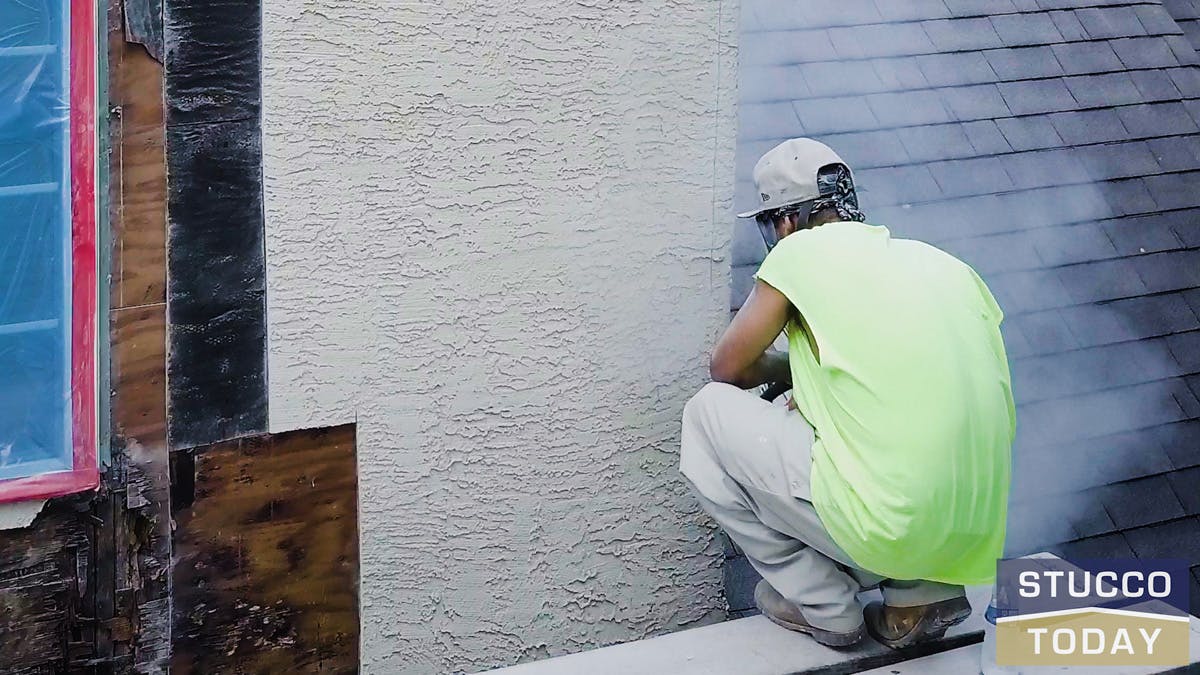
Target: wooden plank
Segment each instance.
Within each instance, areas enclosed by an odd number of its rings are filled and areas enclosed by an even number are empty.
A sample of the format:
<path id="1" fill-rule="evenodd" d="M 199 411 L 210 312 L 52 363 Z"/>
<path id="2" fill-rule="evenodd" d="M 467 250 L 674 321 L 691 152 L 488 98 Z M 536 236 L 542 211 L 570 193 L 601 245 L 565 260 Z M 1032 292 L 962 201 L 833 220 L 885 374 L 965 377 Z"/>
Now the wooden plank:
<path id="1" fill-rule="evenodd" d="M 111 349 L 113 390 L 112 403 L 114 433 L 121 438 L 134 440 L 146 447 L 158 447 L 161 451 L 160 463 L 166 468 L 166 303 L 113 310 L 110 314 L 112 330 L 112 345 Z"/>
<path id="2" fill-rule="evenodd" d="M 358 667 L 358 572 L 357 483 L 354 425 L 308 430 L 234 440 L 174 455 L 173 518 L 176 524 L 173 546 L 173 673 L 309 673 L 356 672 Z"/>
<path id="3" fill-rule="evenodd" d="M 123 2 L 109 1 L 110 127 L 112 153 L 110 203 L 112 254 L 109 319 L 113 464 L 107 477 L 107 502 L 97 506 L 103 523 L 98 534 L 97 549 L 112 552 L 111 558 L 97 560 L 97 611 L 97 652 L 115 672 L 161 673 L 167 670 L 170 652 L 169 569 L 170 564 L 169 461 L 166 443 L 166 312 L 167 183 L 163 65 L 142 45 L 131 42 Z"/>
<path id="4" fill-rule="evenodd" d="M 110 121 L 114 128 L 112 181 L 114 185 L 113 249 L 111 307 L 118 308 L 166 302 L 166 194 L 167 190 L 163 90 L 163 66 L 149 55 L 144 47 L 122 41 L 110 50 L 110 68 L 114 68 L 109 104 L 120 111 Z"/>

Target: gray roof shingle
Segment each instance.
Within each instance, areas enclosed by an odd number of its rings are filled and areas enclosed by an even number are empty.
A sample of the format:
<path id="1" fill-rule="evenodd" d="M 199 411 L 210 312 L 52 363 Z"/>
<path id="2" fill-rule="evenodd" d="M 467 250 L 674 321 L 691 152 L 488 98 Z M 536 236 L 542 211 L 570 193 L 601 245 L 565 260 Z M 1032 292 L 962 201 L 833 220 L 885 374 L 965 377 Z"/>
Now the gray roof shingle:
<path id="1" fill-rule="evenodd" d="M 1018 151 L 1059 146 L 1064 142 L 1050 117 L 1016 117 L 996 120 L 996 124 L 1012 148 Z"/>
<path id="2" fill-rule="evenodd" d="M 1144 29 L 1133 7 L 1116 7 L 1112 8 L 1086 7 L 1074 11 L 1075 16 L 1079 21 L 1088 37 L 1092 39 L 1105 39 L 1132 36 L 1144 35 Z"/>
<path id="3" fill-rule="evenodd" d="M 1123 68 L 1123 64 L 1107 41 L 1097 41 L 1095 42 L 1079 42 L 1056 44 L 1051 46 L 1059 64 L 1066 74 L 1084 74 L 1119 70 Z"/>
<path id="4" fill-rule="evenodd" d="M 1106 486 L 1101 491 L 1103 505 L 1117 527 L 1123 529 L 1139 527 L 1174 519 L 1186 515 L 1184 507 L 1176 496 L 1166 476 L 1159 475 Z"/>
<path id="5" fill-rule="evenodd" d="M 970 84 L 990 84 L 995 82 L 998 78 L 982 52 L 954 53 L 923 55 L 916 57 L 917 63 L 929 85 L 934 87 L 951 86 Z"/>
<path id="6" fill-rule="evenodd" d="M 1089 143 L 1117 141 L 1129 138 L 1129 134 L 1116 110 L 1108 109 L 1095 109 L 1066 112 L 1050 115 L 1049 120 L 1064 143 L 1074 145 Z"/>
<path id="7" fill-rule="evenodd" d="M 1024 13 L 991 16 L 990 20 L 993 28 L 1000 38 L 1005 46 L 1011 47 L 1031 45 L 1045 45 L 1059 42 L 1064 39 L 1051 17 L 1044 13 Z"/>
<path id="8" fill-rule="evenodd" d="M 900 22 L 933 19 L 949 18 L 952 14 L 943 0 L 928 0 L 918 3 L 896 2 L 892 0 L 875 0 L 877 10 L 885 21 L 896 23 Z"/>
<path id="9" fill-rule="evenodd" d="M 791 135 L 812 135 L 828 142 L 854 166 L 869 219 L 889 226 L 895 235 L 923 238 L 956 254 L 981 272 L 1007 314 L 1003 329 L 1019 405 L 1014 488 L 1014 513 L 1085 504 L 1060 522 L 1015 532 L 1009 545 L 1041 547 L 1065 538 L 1061 551 L 1148 555 L 1166 547 L 1164 536 L 1200 536 L 1200 492 L 1180 493 L 1200 479 L 1200 140 L 1200 57 L 1188 37 L 1200 41 L 1200 2 L 1176 0 L 929 0 L 918 3 L 854 0 L 836 7 L 779 0 L 747 0 L 756 7 L 742 44 L 737 194 L 751 196 L 750 171 L 760 152 Z M 743 225 L 735 238 L 734 307 L 747 292 L 762 248 L 752 227 Z"/>
<path id="10" fill-rule="evenodd" d="M 877 76 L 885 88 L 889 90 L 918 89 L 926 88 L 930 86 L 915 58 L 895 58 L 893 59 L 877 59 L 872 62 Z"/>
<path id="11" fill-rule="evenodd" d="M 935 48 L 925 30 L 917 23 L 902 23 L 900 24 L 878 24 L 852 27 L 830 28 L 829 35 L 837 55 L 844 59 L 854 59 L 908 55 L 933 52 Z"/>
<path id="12" fill-rule="evenodd" d="M 961 126 L 977 155 L 988 155 L 1009 152 L 1013 150 L 995 122 L 991 120 L 979 120 L 962 124 Z"/>
<path id="13" fill-rule="evenodd" d="M 1071 41 L 1088 39 L 1088 35 L 1083 25 L 1073 11 L 1052 11 L 1048 13 L 1058 29 L 1064 40 Z"/>
<path id="14" fill-rule="evenodd" d="M 912 161 L 923 162 L 970 157 L 978 154 L 961 124 L 943 124 L 939 125 L 920 126 L 898 129 L 895 134 L 903 145 Z"/>
<path id="15" fill-rule="evenodd" d="M 987 16 L 995 14 L 1009 13 L 1019 11 L 1011 0 L 944 0 L 952 15 L 957 17 L 974 16 Z"/>
<path id="16" fill-rule="evenodd" d="M 1030 233 L 1022 239 L 1031 241 L 1040 263 L 1049 266 L 1067 265 L 1111 258 L 1119 255 L 1106 231 L 1097 223 L 1085 223 L 1052 228 L 1041 228 Z"/>
<path id="17" fill-rule="evenodd" d="M 927 21 L 922 24 L 935 49 L 946 52 L 990 49 L 1005 46 L 988 18 L 955 19 Z"/>
<path id="18" fill-rule="evenodd" d="M 1195 68 L 1187 67 L 1189 68 L 1176 68 L 1165 71 L 1183 97 L 1196 97 L 1200 96 L 1200 75 Z"/>
<path id="19" fill-rule="evenodd" d="M 874 113 L 875 117 L 883 127 L 894 127 L 937 124 L 953 121 L 951 114 L 938 97 L 927 92 L 911 91 L 869 95 L 865 97 L 866 103 Z"/>
<path id="20" fill-rule="evenodd" d="M 1156 174 L 1163 171 L 1148 143 L 1143 141 L 1135 141 L 1120 143 L 1084 146 L 1072 149 L 1080 158 L 1086 168 L 1087 174 L 1091 180 L 1104 181 Z"/>
<path id="21" fill-rule="evenodd" d="M 1177 66 L 1179 62 L 1166 39 L 1162 37 L 1131 37 L 1120 39 L 1112 40 L 1111 45 L 1124 65 L 1129 68 L 1159 68 Z"/>
<path id="22" fill-rule="evenodd" d="M 1142 101 L 1161 101 L 1178 100 L 1183 96 L 1175 83 L 1171 73 L 1176 70 L 1184 71 L 1195 74 L 1192 69 L 1174 69 L 1170 70 L 1150 70 L 1132 71 L 1128 73 L 1142 97 Z"/>
<path id="23" fill-rule="evenodd" d="M 1098 74 L 1064 78 L 1064 82 L 1074 99 L 1080 105 L 1086 107 L 1100 107 L 1108 105 L 1126 105 L 1138 103 L 1143 97 L 1128 72 L 1114 72 L 1116 73 Z"/>
<path id="24" fill-rule="evenodd" d="M 1166 338 L 1166 342 L 1175 361 L 1183 372 L 1191 374 L 1200 373 L 1200 331 L 1190 331 L 1190 332 L 1172 335 Z M 1200 496 L 1200 483 L 1198 483 L 1196 492 Z"/>
<path id="25" fill-rule="evenodd" d="M 1078 105 L 1062 78 L 1042 80 L 1029 80 L 1013 82 L 1003 82 L 997 85 L 1013 115 L 1024 115 L 1077 109 Z"/>
<path id="26" fill-rule="evenodd" d="M 1015 80 L 1042 77 L 1053 77 L 1063 75 L 1064 71 L 1050 46 L 1041 45 L 1027 48 L 990 50 L 983 52 L 994 72 L 1003 80 Z"/>
<path id="27" fill-rule="evenodd" d="M 1160 5 L 1143 5 L 1133 8 L 1147 34 L 1154 35 L 1161 35 L 1182 34 L 1181 28 L 1166 8 Z"/>
<path id="28" fill-rule="evenodd" d="M 1119 255 L 1130 255 L 1179 249 L 1184 246 L 1172 226 L 1171 217 L 1162 215 L 1153 215 L 1131 218 L 1125 218 L 1105 221 L 1102 226 Z"/>
<path id="29" fill-rule="evenodd" d="M 1010 114 L 1010 108 L 997 84 L 981 84 L 940 90 L 940 97 L 955 120 L 968 121 L 1005 117 Z"/>

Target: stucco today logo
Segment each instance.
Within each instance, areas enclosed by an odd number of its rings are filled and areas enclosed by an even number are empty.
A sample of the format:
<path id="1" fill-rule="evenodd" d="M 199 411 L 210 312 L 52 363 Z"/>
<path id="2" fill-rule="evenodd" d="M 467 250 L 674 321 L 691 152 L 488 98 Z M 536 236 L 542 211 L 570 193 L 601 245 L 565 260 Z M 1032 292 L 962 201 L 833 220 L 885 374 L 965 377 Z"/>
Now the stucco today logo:
<path id="1" fill-rule="evenodd" d="M 999 560 L 996 594 L 996 663 L 1002 665 L 1116 666 L 1121 665 L 1183 665 L 1189 663 L 1188 567 L 1185 560 L 1066 560 L 1048 557 Z"/>

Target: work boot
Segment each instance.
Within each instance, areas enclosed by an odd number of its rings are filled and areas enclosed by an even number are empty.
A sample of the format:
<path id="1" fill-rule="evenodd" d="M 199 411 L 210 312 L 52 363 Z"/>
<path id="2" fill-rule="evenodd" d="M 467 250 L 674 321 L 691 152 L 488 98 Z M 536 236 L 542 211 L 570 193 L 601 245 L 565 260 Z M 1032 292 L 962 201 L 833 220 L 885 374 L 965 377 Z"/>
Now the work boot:
<path id="1" fill-rule="evenodd" d="M 862 625 L 848 632 L 838 632 L 826 630 L 813 626 L 806 620 L 800 607 L 782 596 L 765 580 L 760 580 L 755 589 L 755 603 L 761 613 L 773 622 L 787 629 L 808 634 L 821 644 L 832 647 L 845 647 L 857 644 L 864 636 L 864 629 Z"/>
<path id="2" fill-rule="evenodd" d="M 872 601 L 864 610 L 866 629 L 875 640 L 888 647 L 898 649 L 942 637 L 950 627 L 963 621 L 972 613 L 967 597 L 960 597 L 929 604 L 910 607 L 895 607 Z"/>

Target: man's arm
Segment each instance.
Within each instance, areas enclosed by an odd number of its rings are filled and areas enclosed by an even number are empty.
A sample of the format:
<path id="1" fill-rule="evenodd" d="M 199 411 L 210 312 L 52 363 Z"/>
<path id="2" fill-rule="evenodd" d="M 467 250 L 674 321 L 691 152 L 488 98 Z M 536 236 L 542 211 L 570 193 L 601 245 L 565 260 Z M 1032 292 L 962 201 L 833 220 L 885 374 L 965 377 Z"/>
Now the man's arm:
<path id="1" fill-rule="evenodd" d="M 768 349 L 787 323 L 791 304 L 781 292 L 757 279 L 752 292 L 716 345 L 710 361 L 710 375 L 714 381 L 728 383 L 744 388 L 752 388 L 768 382 L 791 380 L 787 354 Z"/>

